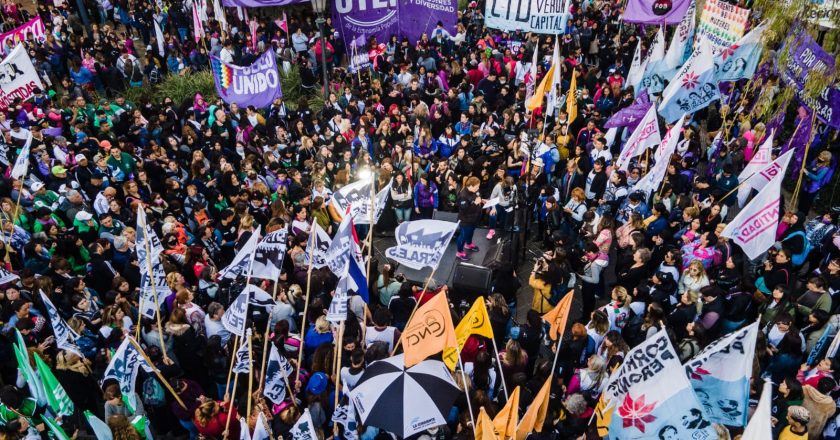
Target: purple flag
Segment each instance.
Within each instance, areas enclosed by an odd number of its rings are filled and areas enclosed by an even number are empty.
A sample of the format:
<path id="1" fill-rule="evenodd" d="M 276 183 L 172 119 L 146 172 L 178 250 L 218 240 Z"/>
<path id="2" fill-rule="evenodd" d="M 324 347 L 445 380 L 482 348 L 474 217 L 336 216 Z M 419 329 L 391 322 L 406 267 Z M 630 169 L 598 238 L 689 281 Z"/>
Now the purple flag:
<path id="1" fill-rule="evenodd" d="M 804 90 L 808 75 L 812 72 L 817 75 L 824 75 L 834 71 L 834 56 L 828 53 L 806 32 L 799 29 L 795 40 L 781 49 L 787 51 L 786 64 L 779 66 L 779 72 L 782 80 L 796 88 L 799 100 L 811 110 L 816 111 L 817 118 L 823 122 L 835 128 L 840 128 L 840 89 L 837 84 L 830 85 L 821 93 L 813 98 L 804 96 Z"/>
<path id="2" fill-rule="evenodd" d="M 781 133 L 781 128 L 784 122 L 786 115 L 785 109 L 786 109 L 788 105 L 788 101 L 785 101 L 779 108 L 778 112 L 767 122 L 766 127 L 766 132 L 771 133 L 775 131 L 777 133 Z"/>
<path id="3" fill-rule="evenodd" d="M 215 57 L 211 58 L 214 79 L 219 96 L 227 103 L 236 103 L 241 107 L 246 107 L 252 105 L 257 108 L 264 108 L 270 106 L 274 100 L 282 97 L 281 85 L 275 57 L 273 51 L 267 51 L 252 64 L 248 66 L 238 66 L 226 63 Z"/>
<path id="4" fill-rule="evenodd" d="M 302 3 L 308 3 L 308 0 L 221 0 L 224 7 L 265 7 L 284 6 Z"/>
<path id="5" fill-rule="evenodd" d="M 625 108 L 620 110 L 609 119 L 605 124 L 604 128 L 613 128 L 628 127 L 628 129 L 632 131 L 636 128 L 650 108 L 652 104 L 648 102 L 638 102 L 638 98 L 637 101 Z M 648 96 L 644 92 L 641 96 Z"/>
<path id="6" fill-rule="evenodd" d="M 798 110 L 798 115 L 794 121 L 795 131 L 790 139 L 782 148 L 779 155 L 783 154 L 789 150 L 796 149 L 795 154 L 792 162 L 788 169 L 792 176 L 796 176 L 802 166 L 804 158 L 806 146 L 810 140 L 812 128 L 812 116 L 811 111 L 804 106 L 800 106 Z"/>
<path id="7" fill-rule="evenodd" d="M 690 4 L 690 0 L 628 0 L 623 16 L 624 21 L 632 23 L 639 23 L 659 25 L 664 24 L 679 24 Z"/>
<path id="8" fill-rule="evenodd" d="M 444 28 L 454 35 L 457 21 L 457 0 L 441 0 L 437 1 L 423 0 L 410 1 L 384 0 L 372 3 L 343 0 L 334 2 L 333 21 L 336 29 L 344 40 L 346 47 L 351 47 L 354 40 L 361 36 L 366 40 L 372 36 L 376 37 L 378 43 L 386 43 L 393 34 L 399 38 L 407 37 L 412 47 L 424 32 L 432 39 L 438 21 L 442 22 Z"/>

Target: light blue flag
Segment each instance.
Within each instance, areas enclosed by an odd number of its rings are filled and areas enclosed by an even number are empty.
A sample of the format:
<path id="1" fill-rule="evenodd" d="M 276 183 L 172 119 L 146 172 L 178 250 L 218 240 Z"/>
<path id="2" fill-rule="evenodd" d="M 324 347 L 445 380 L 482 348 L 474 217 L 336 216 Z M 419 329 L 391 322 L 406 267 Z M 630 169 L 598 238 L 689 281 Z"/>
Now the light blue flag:
<path id="1" fill-rule="evenodd" d="M 766 27 L 766 24 L 761 24 L 749 32 L 738 41 L 715 56 L 714 63 L 715 72 L 718 82 L 729 81 L 751 78 L 754 74 L 760 60 L 763 46 L 760 41 L 762 33 Z"/>
<path id="2" fill-rule="evenodd" d="M 660 63 L 656 63 L 653 72 L 663 78 L 673 78 L 679 69 L 689 58 L 692 52 L 695 32 L 696 28 L 696 2 L 692 0 L 687 10 L 685 15 L 675 30 L 665 56 L 664 62 Z"/>
<path id="3" fill-rule="evenodd" d="M 714 101 L 720 99 L 719 89 L 715 76 L 712 49 L 705 39 L 694 52 L 688 62 L 679 70 L 678 74 L 669 84 L 663 93 L 663 98 L 658 110 L 668 124 L 672 124 L 684 114 L 691 114 L 704 108 Z"/>
<path id="4" fill-rule="evenodd" d="M 684 365 L 687 375 L 708 419 L 713 422 L 729 426 L 745 426 L 747 422 L 749 395 L 749 385 L 752 374 L 753 361 L 758 330 L 758 321 L 748 326 L 733 332 L 712 343 Z"/>
<path id="5" fill-rule="evenodd" d="M 113 440 L 113 435 L 110 429 L 107 424 L 96 416 L 91 413 L 90 411 L 86 410 L 84 414 L 97 440 Z"/>
<path id="6" fill-rule="evenodd" d="M 665 78 L 658 73 L 659 65 L 665 62 L 665 56 L 666 46 L 664 33 L 661 26 L 652 43 L 648 52 L 648 57 L 644 64 L 645 72 L 639 85 L 636 89 L 637 97 L 643 90 L 647 89 L 646 93 L 652 94 L 661 92 L 665 86 L 664 82 Z"/>

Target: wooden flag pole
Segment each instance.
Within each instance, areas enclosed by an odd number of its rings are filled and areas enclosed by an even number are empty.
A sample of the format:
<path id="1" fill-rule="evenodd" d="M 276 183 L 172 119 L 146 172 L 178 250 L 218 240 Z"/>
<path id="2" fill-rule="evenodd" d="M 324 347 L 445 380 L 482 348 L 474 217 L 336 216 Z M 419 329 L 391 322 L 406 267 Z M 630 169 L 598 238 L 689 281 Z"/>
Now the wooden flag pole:
<path id="1" fill-rule="evenodd" d="M 135 340 L 129 337 L 129 342 L 137 349 L 140 354 L 153 370 L 155 374 L 164 387 L 171 392 L 176 401 L 183 407 L 181 408 L 187 409 L 186 405 L 171 386 L 168 381 L 164 378 L 158 369 L 156 368 L 143 349 Z"/>
<path id="2" fill-rule="evenodd" d="M 271 324 L 271 318 L 270 313 L 266 325 L 266 329 L 264 334 L 263 343 L 263 348 L 262 359 L 260 365 L 260 377 L 258 385 L 261 390 L 264 385 L 265 375 L 265 367 L 268 350 L 268 346 L 269 336 Z M 278 285 L 277 279 L 274 282 L 272 297 L 273 301 L 276 301 Z"/>
<path id="3" fill-rule="evenodd" d="M 248 341 L 249 363 L 250 363 L 249 368 L 247 404 L 247 410 L 246 417 L 250 417 L 252 406 L 253 377 L 254 376 L 253 371 L 254 360 L 253 357 L 253 335 L 248 335 Z"/>
<path id="4" fill-rule="evenodd" d="M 297 384 L 302 364 L 304 351 L 305 332 L 308 325 L 308 309 L 310 300 L 311 282 L 311 278 L 313 266 L 313 261 L 314 257 L 311 243 L 314 241 L 315 227 L 316 222 L 313 217 L 313 222 L 310 228 L 310 234 L 308 240 L 307 251 L 309 254 L 309 263 L 307 271 L 307 276 L 305 300 L 303 316 L 300 334 L 300 347 L 297 362 L 295 376 L 295 384 Z"/>
<path id="5" fill-rule="evenodd" d="M 238 348 L 240 341 L 240 336 L 236 335 L 234 341 L 231 354 L 231 363 L 229 368 L 229 372 L 227 377 L 227 381 L 225 383 L 225 387 L 226 391 L 229 389 L 234 367 L 235 361 L 236 352 Z M 232 390 L 231 393 L 232 395 Z"/>
<path id="6" fill-rule="evenodd" d="M 420 296 L 415 305 L 406 323 L 407 324 L 411 321 L 415 314 L 426 293 L 428 287 L 435 274 L 436 268 L 432 270 L 432 271 L 427 279 L 421 292 Z M 391 353 L 391 356 L 395 355 L 400 346 L 402 342 L 403 337 L 401 336 Z"/>
<path id="7" fill-rule="evenodd" d="M 499 351 L 495 342 L 495 338 L 491 338 L 498 366 L 499 372 L 499 376 L 501 380 L 503 390 L 505 394 L 506 400 L 510 397 L 509 396 L 504 377 L 501 360 L 500 361 Z"/>
<path id="8" fill-rule="evenodd" d="M 231 418 L 230 416 L 232 412 L 234 405 L 236 389 L 238 382 L 239 373 L 234 376 L 233 387 L 229 395 L 230 397 L 230 405 L 224 431 L 225 435 L 228 433 Z M 231 364 L 235 363 L 235 351 L 234 354 L 234 362 Z"/>
<path id="9" fill-rule="evenodd" d="M 157 292 L 157 288 L 152 267 L 151 257 L 150 234 L 147 233 L 149 229 L 144 212 L 143 215 L 144 220 L 143 223 L 144 245 L 146 252 L 146 261 L 148 277 L 155 303 L 155 315 L 157 323 L 160 346 L 164 359 L 169 360 L 165 343 L 163 337 L 163 329 L 160 311 L 160 306 Z M 138 332 L 139 334 L 140 319 L 138 319 Z M 138 211 L 144 207 L 138 206 Z M 141 297 L 143 295 L 141 289 Z"/>
<path id="10" fill-rule="evenodd" d="M 340 377 L 342 360 L 343 342 L 343 337 L 345 325 L 345 320 L 342 320 L 339 326 L 337 343 L 336 344 L 337 360 L 335 364 L 335 381 L 336 387 L 334 393 L 335 396 L 334 401 L 334 408 L 337 408 L 339 403 L 339 398 L 341 390 L 341 379 Z M 333 433 L 336 438 L 338 437 L 338 423 L 333 423 Z"/>
<path id="11" fill-rule="evenodd" d="M 810 132 L 808 143 L 806 145 L 800 169 L 798 175 L 797 183 L 790 202 L 790 209 L 793 210 L 797 209 L 797 203 L 803 177 L 805 173 L 805 169 L 807 164 L 810 147 L 815 136 L 814 130 L 814 126 L 816 118 L 816 111 L 812 111 L 812 116 Z"/>

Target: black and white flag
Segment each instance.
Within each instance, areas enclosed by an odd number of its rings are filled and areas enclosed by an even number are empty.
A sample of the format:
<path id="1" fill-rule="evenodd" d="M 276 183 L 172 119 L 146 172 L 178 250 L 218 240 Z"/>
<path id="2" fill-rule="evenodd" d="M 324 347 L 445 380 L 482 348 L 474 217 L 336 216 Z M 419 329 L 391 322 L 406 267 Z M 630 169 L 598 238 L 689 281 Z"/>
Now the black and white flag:
<path id="1" fill-rule="evenodd" d="M 390 191 L 393 181 L 393 177 L 387 185 L 378 192 L 375 197 L 375 223 L 379 223 L 378 222 L 387 204 L 387 202 L 390 197 Z"/>
<path id="2" fill-rule="evenodd" d="M 356 241 L 352 217 L 350 216 L 345 216 L 339 226 L 336 234 L 333 238 L 327 253 L 327 267 L 339 278 L 346 276 L 348 272 L 348 265 L 353 255 L 353 248 L 352 244 Z"/>
<path id="3" fill-rule="evenodd" d="M 265 375 L 266 381 L 264 388 L 264 395 L 275 404 L 280 404 L 285 399 L 286 393 L 286 378 L 293 374 L 293 367 L 283 355 L 279 353 L 275 345 L 271 344 L 269 357 L 267 362 Z"/>
<path id="4" fill-rule="evenodd" d="M 327 320 L 337 324 L 347 319 L 349 288 L 348 282 L 350 278 L 348 275 L 340 279 L 337 285 L 326 316 Z"/>
<path id="5" fill-rule="evenodd" d="M 83 358 L 85 357 L 75 343 L 79 336 L 64 320 L 60 315 L 57 309 L 43 291 L 39 291 L 43 303 L 54 333 L 56 344 L 59 349 L 71 352 Z"/>
<path id="6" fill-rule="evenodd" d="M 301 416 L 290 431 L 289 433 L 292 440 L 316 440 L 318 439 L 310 412 L 308 408 L 306 408 Z"/>
<path id="7" fill-rule="evenodd" d="M 11 173 L 11 178 L 19 180 L 26 176 L 28 172 L 30 151 L 33 138 L 31 132 L 30 132 L 24 145 L 13 166 Z"/>
<path id="8" fill-rule="evenodd" d="M 284 258 L 287 248 L 287 229 L 282 228 L 266 235 L 259 243 L 255 250 L 253 265 L 251 272 L 251 276 L 255 278 L 265 279 L 275 281 L 280 277 Z"/>
<path id="9" fill-rule="evenodd" d="M 247 310 L 249 305 L 268 308 L 269 314 L 274 305 L 271 295 L 262 289 L 252 284 L 247 284 L 234 301 L 228 308 L 223 315 L 221 321 L 224 327 L 229 331 L 241 337 L 245 334 L 246 321 L 248 316 Z"/>
<path id="10" fill-rule="evenodd" d="M 248 373 L 251 369 L 251 365 L 252 363 L 249 352 L 249 348 L 251 336 L 251 330 L 250 328 L 245 331 L 245 336 L 240 346 L 235 354 L 233 372 L 238 373 Z"/>
<path id="11" fill-rule="evenodd" d="M 121 392 L 125 395 L 130 396 L 134 395 L 136 379 L 139 372 L 139 368 L 143 367 L 145 372 L 153 372 L 154 370 L 152 366 L 148 364 L 138 350 L 136 344 L 131 336 L 126 336 L 112 357 L 105 371 L 103 380 L 112 379 L 116 380 L 119 384 Z"/>
<path id="12" fill-rule="evenodd" d="M 261 229 L 259 225 L 252 233 L 248 240 L 237 253 L 231 263 L 218 273 L 223 278 L 234 279 L 242 275 L 247 276 L 250 265 L 255 255 L 259 240 Z"/>
<path id="13" fill-rule="evenodd" d="M 15 281 L 19 279 L 19 276 L 11 272 L 7 271 L 4 269 L 0 268 L 0 285 L 1 285 Z"/>
<path id="14" fill-rule="evenodd" d="M 311 257 L 312 261 L 312 267 L 318 269 L 325 267 L 327 264 L 327 253 L 330 247 L 332 240 L 326 231 L 316 222 L 315 222 L 313 227 L 314 231 L 313 235 L 308 239 L 307 248 L 304 259 L 305 264 L 309 264 Z"/>
<path id="15" fill-rule="evenodd" d="M 358 438 L 357 426 L 355 408 L 346 397 L 344 398 L 342 403 L 334 410 L 331 421 L 343 427 L 343 438 L 346 440 L 357 440 Z"/>
<path id="16" fill-rule="evenodd" d="M 360 224 L 369 224 L 372 206 L 373 202 L 371 197 L 371 193 L 373 182 L 366 179 L 356 181 L 341 188 L 333 194 L 330 202 L 338 212 L 343 214 L 349 212 L 349 217 L 352 217 L 355 223 Z"/>
<path id="17" fill-rule="evenodd" d="M 437 220 L 417 220 L 402 223 L 397 228 L 395 234 L 397 245 L 385 250 L 386 257 L 408 267 L 418 270 L 428 267 L 436 269 L 459 224 L 450 222 Z"/>

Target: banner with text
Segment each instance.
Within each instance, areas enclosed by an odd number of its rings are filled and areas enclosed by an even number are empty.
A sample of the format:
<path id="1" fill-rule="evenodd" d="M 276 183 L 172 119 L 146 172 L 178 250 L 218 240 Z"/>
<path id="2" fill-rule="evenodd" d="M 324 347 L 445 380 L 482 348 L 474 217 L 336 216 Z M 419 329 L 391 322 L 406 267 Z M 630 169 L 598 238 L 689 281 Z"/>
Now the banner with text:
<path id="1" fill-rule="evenodd" d="M 242 107 L 246 107 L 252 105 L 257 108 L 265 108 L 270 106 L 274 100 L 282 97 L 280 78 L 276 63 L 276 58 L 273 51 L 267 51 L 249 66 L 238 66 L 226 63 L 215 57 L 211 58 L 216 89 L 220 97 L 227 103 L 235 103 Z"/>
<path id="2" fill-rule="evenodd" d="M 485 23 L 487 27 L 510 31 L 533 32 L 543 34 L 564 34 L 570 14 L 571 1 L 561 0 L 487 0 L 485 8 Z"/>
<path id="3" fill-rule="evenodd" d="M 34 95 L 33 89 L 37 88 L 44 89 L 39 76 L 33 65 L 29 56 L 22 44 L 18 44 L 4 60 L 0 64 L 0 109 L 8 108 L 17 97 L 25 101 Z"/>
<path id="4" fill-rule="evenodd" d="M 826 87 L 815 99 L 804 95 L 805 85 L 809 74 L 824 75 L 834 69 L 834 56 L 829 54 L 806 32 L 798 32 L 797 37 L 780 51 L 779 60 L 785 62 L 779 66 L 780 77 L 786 82 L 795 86 L 799 100 L 816 113 L 818 118 L 823 122 L 835 128 L 840 128 L 840 83 Z M 786 57 L 781 56 L 782 53 L 787 53 Z"/>
<path id="5" fill-rule="evenodd" d="M 40 16 L 28 21 L 22 25 L 8 32 L 0 34 L 0 53 L 4 54 L 9 52 L 13 49 L 15 45 L 23 41 L 27 41 L 31 35 L 36 41 L 41 42 L 45 41 L 46 37 L 46 29 Z"/>
<path id="6" fill-rule="evenodd" d="M 710 42 L 716 55 L 738 41 L 743 36 L 749 17 L 749 9 L 742 8 L 719 0 L 708 0 L 704 5 L 703 10 L 698 28 L 698 42 L 705 38 Z"/>

